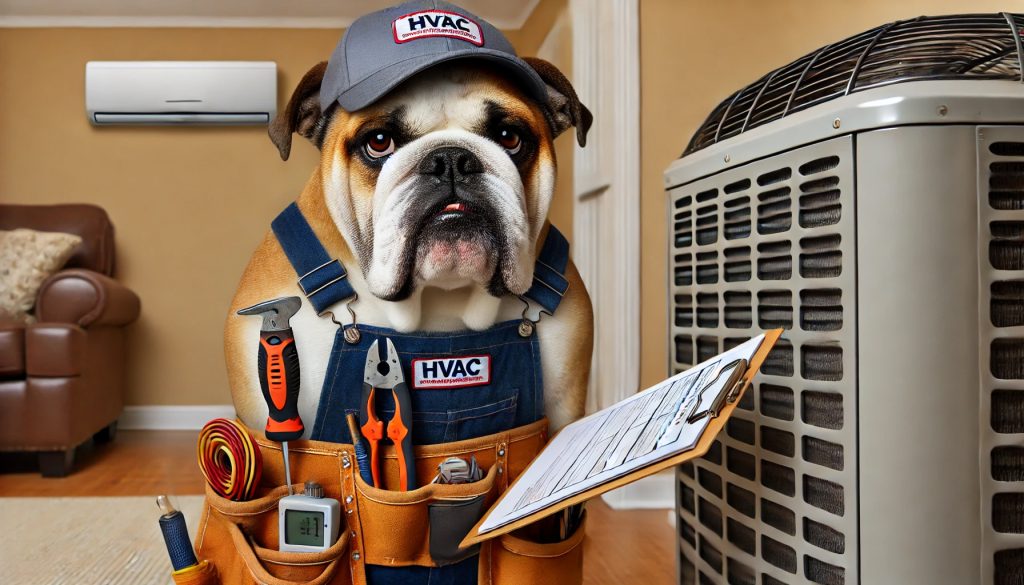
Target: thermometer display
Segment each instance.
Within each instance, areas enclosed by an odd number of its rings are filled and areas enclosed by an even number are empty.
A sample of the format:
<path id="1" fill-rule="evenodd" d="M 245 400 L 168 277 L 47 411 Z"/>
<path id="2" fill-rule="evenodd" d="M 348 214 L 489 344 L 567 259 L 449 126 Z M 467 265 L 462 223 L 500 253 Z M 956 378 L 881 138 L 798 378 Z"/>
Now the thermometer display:
<path id="1" fill-rule="evenodd" d="M 324 516 L 322 512 L 298 510 L 285 510 L 285 543 L 293 545 L 313 546 L 320 547 L 325 546 Z"/>

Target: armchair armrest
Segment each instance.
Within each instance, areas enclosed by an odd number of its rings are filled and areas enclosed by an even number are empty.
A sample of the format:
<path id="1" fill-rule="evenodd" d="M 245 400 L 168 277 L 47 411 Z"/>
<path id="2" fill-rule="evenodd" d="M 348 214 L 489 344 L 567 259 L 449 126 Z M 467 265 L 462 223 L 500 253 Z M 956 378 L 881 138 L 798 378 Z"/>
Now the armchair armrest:
<path id="1" fill-rule="evenodd" d="M 37 322 L 28 326 L 25 332 L 25 372 L 30 377 L 73 377 L 81 375 L 87 360 L 88 334 L 82 327 L 68 323 Z"/>
<path id="2" fill-rule="evenodd" d="M 94 271 L 83 269 L 69 269 L 58 272 L 43 282 L 37 295 L 36 308 L 36 316 L 39 321 L 58 323 L 72 323 L 84 328 L 94 325 L 127 325 L 137 319 L 140 309 L 140 300 L 134 292 L 112 279 Z"/>

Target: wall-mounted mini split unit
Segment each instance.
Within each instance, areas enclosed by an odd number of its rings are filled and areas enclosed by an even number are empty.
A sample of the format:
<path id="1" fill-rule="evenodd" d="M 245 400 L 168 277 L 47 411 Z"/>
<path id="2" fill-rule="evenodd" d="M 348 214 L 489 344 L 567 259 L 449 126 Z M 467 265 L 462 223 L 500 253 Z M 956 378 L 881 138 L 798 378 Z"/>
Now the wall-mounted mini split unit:
<path id="1" fill-rule="evenodd" d="M 679 582 L 688 585 L 1007 585 L 1024 583 L 1024 85 L 1022 75 L 1022 14 L 981 14 L 920 18 L 887 24 L 822 48 L 768 74 L 724 100 L 701 125 L 681 158 L 664 173 L 668 192 L 671 370 L 683 370 L 766 329 L 781 327 L 786 331 L 708 455 L 677 470 Z"/>
<path id="2" fill-rule="evenodd" d="M 171 124 L 226 125 L 266 124 L 275 116 L 277 92 L 277 69 L 274 61 L 94 61 L 86 64 L 85 86 L 86 108 L 89 120 L 96 125 L 166 125 Z"/>

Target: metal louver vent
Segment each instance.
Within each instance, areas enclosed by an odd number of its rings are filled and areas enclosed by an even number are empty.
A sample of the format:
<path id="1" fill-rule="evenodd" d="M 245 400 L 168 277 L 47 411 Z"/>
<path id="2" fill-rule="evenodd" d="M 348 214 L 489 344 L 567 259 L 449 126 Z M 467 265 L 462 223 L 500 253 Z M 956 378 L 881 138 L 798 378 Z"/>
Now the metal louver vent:
<path id="1" fill-rule="evenodd" d="M 747 393 L 712 451 L 703 458 L 678 469 L 680 572 L 684 585 L 734 583 L 801 585 L 858 583 L 856 472 L 856 397 L 853 145 L 848 135 L 790 151 L 673 188 L 672 289 L 672 369 L 679 372 L 765 329 L 779 327 L 787 330 L 763 367 L 756 386 Z M 772 79 L 761 98 L 778 85 Z"/>
<path id="2" fill-rule="evenodd" d="M 911 81 L 953 79 L 1022 79 L 1020 27 L 1024 22 L 1022 15 L 1003 13 L 923 17 L 890 23 L 826 46 L 768 74 L 730 96 L 716 107 L 693 136 L 684 152 L 684 156 L 757 127 L 811 107 L 852 93 L 884 85 Z"/>
<path id="3" fill-rule="evenodd" d="M 983 560 L 989 583 L 1004 585 L 1024 582 L 1024 451 L 1020 447 L 1024 438 L 1024 337 L 1024 216 L 1024 127 L 982 127 L 978 129 L 979 192 L 980 331 L 981 401 L 984 424 L 980 430 L 983 458 L 982 489 L 982 521 L 989 524 L 983 535 L 986 556 Z"/>

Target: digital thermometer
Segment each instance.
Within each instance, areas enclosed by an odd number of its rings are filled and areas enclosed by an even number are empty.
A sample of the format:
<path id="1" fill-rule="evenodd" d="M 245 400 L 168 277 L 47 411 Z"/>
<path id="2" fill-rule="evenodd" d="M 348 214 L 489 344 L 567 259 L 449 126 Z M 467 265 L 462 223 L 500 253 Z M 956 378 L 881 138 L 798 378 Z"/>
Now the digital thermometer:
<path id="1" fill-rule="evenodd" d="M 323 487 L 313 482 L 306 482 L 303 494 L 292 495 L 282 498 L 279 502 L 279 550 L 283 552 L 321 552 L 332 546 L 336 541 L 339 533 L 340 511 L 340 502 L 334 499 L 323 497 Z"/>

